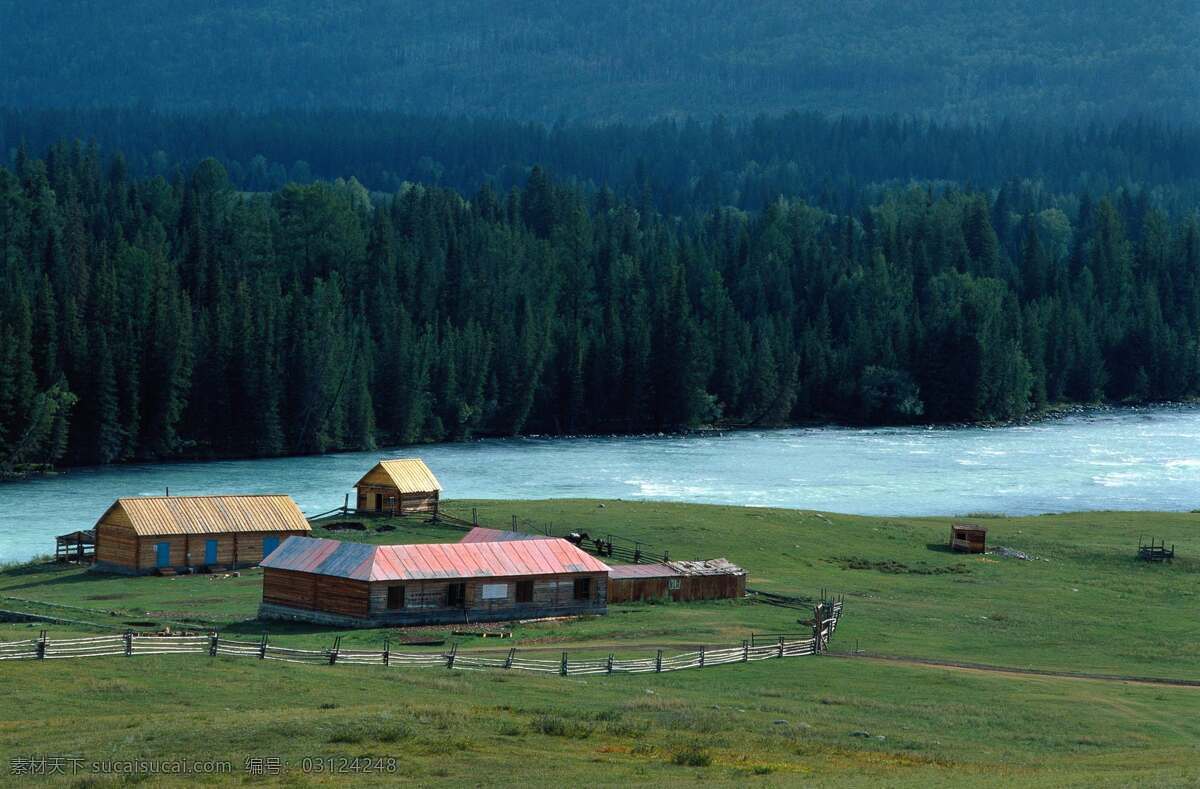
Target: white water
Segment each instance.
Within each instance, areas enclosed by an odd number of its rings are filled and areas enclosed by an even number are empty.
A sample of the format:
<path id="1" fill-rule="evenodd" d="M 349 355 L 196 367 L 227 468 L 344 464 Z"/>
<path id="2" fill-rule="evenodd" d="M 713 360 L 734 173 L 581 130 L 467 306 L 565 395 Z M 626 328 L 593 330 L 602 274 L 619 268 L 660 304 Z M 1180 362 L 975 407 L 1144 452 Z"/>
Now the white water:
<path id="1" fill-rule="evenodd" d="M 732 432 L 719 436 L 493 440 L 315 457 L 74 469 L 62 475 L 0 485 L 0 561 L 20 560 L 53 551 L 53 535 L 91 526 L 117 496 L 176 494 L 278 492 L 291 494 L 308 515 L 339 506 L 355 481 L 381 456 L 422 456 L 445 487 L 444 497 L 512 499 L 582 497 L 684 501 L 772 506 L 884 515 L 995 513 L 1017 514 L 1096 509 L 1200 509 L 1200 408 L 1169 407 L 1075 416 L 1029 426 L 949 429 L 901 428 L 873 429 L 825 428 Z"/>

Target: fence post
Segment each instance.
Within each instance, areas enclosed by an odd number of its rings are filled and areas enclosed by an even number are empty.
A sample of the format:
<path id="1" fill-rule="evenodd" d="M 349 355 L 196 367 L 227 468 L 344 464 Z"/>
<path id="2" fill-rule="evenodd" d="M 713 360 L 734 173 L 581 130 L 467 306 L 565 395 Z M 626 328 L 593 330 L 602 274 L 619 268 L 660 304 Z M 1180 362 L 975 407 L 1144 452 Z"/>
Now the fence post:
<path id="1" fill-rule="evenodd" d="M 705 668 L 705 647 L 701 646 L 699 650 L 699 668 Z"/>
<path id="2" fill-rule="evenodd" d="M 44 659 L 47 645 L 47 631 L 41 629 L 38 640 L 36 643 L 36 655 L 37 659 Z"/>
<path id="3" fill-rule="evenodd" d="M 614 654 L 610 653 L 607 660 L 607 673 L 610 674 L 613 672 Z"/>
<path id="4" fill-rule="evenodd" d="M 568 652 L 563 650 L 561 661 L 560 673 L 563 677 L 568 675 Z"/>
<path id="5" fill-rule="evenodd" d="M 511 669 L 513 661 L 515 657 L 516 648 L 514 647 L 509 650 L 504 666 L 505 669 Z"/>
<path id="6" fill-rule="evenodd" d="M 268 643 L 268 634 L 264 632 L 261 639 L 259 650 L 259 660 L 265 659 Z"/>
<path id="7" fill-rule="evenodd" d="M 742 662 L 748 662 L 749 641 L 747 640 L 743 640 L 743 653 Z"/>
<path id="8" fill-rule="evenodd" d="M 383 659 L 383 663 L 386 667 L 390 665 L 390 639 L 385 639 L 385 643 L 382 657 Z"/>
<path id="9" fill-rule="evenodd" d="M 636 547 L 634 554 L 634 563 L 636 564 L 640 563 L 641 556 L 640 547 Z"/>
<path id="10" fill-rule="evenodd" d="M 333 666 L 336 662 L 340 645 L 341 636 L 337 636 L 328 654 L 329 660 L 329 664 Z"/>
<path id="11" fill-rule="evenodd" d="M 782 634 L 779 638 L 778 647 L 778 657 L 783 659 L 784 655 L 784 650 L 785 638 Z"/>
<path id="12" fill-rule="evenodd" d="M 209 652 L 209 656 L 214 657 L 218 654 L 218 650 L 219 634 L 215 632 L 210 635 Z"/>
<path id="13" fill-rule="evenodd" d="M 132 640 L 133 636 L 131 630 L 127 630 L 124 635 L 124 650 L 126 656 L 131 656 L 133 651 Z"/>
<path id="14" fill-rule="evenodd" d="M 820 603 L 814 609 L 814 654 L 820 654 L 823 650 L 824 642 L 825 610 L 825 603 Z"/>
<path id="15" fill-rule="evenodd" d="M 457 647 L 457 643 L 454 643 L 450 652 L 446 654 L 447 660 L 447 668 L 449 669 L 453 668 L 454 663 L 456 655 Z"/>
<path id="16" fill-rule="evenodd" d="M 656 659 L 656 672 L 661 672 L 662 668 L 662 656 L 663 652 L 662 649 L 658 649 Z"/>

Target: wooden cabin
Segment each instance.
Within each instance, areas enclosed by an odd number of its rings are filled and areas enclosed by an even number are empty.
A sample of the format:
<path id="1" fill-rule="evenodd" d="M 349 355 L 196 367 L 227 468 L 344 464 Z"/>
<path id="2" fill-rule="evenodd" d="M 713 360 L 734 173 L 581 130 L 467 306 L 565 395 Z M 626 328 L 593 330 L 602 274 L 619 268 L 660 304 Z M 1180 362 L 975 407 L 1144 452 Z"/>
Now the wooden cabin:
<path id="1" fill-rule="evenodd" d="M 951 536 L 949 546 L 952 551 L 971 553 L 986 553 L 986 538 L 987 528 L 981 525 L 960 523 L 951 525 Z"/>
<path id="2" fill-rule="evenodd" d="M 104 514 L 95 525 L 96 563 L 93 569 L 134 574 L 158 572 L 164 574 L 195 570 L 214 571 L 258 564 L 288 537 L 310 534 L 310 526 L 295 502 L 287 495 L 232 495 L 228 496 L 178 496 L 119 498 Z"/>
<path id="3" fill-rule="evenodd" d="M 744 597 L 747 577 L 746 571 L 722 558 L 708 561 L 675 561 L 647 564 L 614 565 L 609 568 L 609 600 L 610 604 L 654 600 L 691 601 Z"/>
<path id="4" fill-rule="evenodd" d="M 263 599 L 259 614 L 264 619 L 306 621 L 335 626 L 363 626 L 453 624 L 606 613 L 608 567 L 566 541 L 553 538 L 494 542 L 395 545 L 372 545 L 317 538 L 293 538 L 263 562 Z"/>
<path id="5" fill-rule="evenodd" d="M 356 483 L 356 510 L 360 513 L 381 513 L 395 515 L 423 512 L 437 514 L 441 489 L 440 483 L 425 463 L 418 458 L 381 460 L 362 478 Z"/>

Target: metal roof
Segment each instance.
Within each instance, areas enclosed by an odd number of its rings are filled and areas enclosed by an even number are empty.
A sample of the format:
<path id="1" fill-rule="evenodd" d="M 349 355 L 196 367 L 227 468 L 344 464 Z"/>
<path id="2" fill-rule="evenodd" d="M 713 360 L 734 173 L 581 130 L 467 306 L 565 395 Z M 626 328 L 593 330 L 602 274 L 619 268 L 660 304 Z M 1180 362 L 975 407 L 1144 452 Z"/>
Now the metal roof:
<path id="1" fill-rule="evenodd" d="M 643 578 L 658 578 L 686 576 L 744 575 L 746 571 L 722 558 L 718 559 L 697 561 L 673 561 L 662 563 L 614 565 L 610 567 L 610 578 L 616 580 Z"/>
<path id="2" fill-rule="evenodd" d="M 540 535 L 527 534 L 519 532 L 500 530 L 477 526 L 472 528 L 458 543 L 501 542 L 515 540 L 522 540 L 541 539 Z"/>
<path id="3" fill-rule="evenodd" d="M 643 578 L 673 577 L 680 574 L 669 566 L 664 564 L 653 563 L 651 564 L 634 564 L 614 565 L 610 566 L 610 578 L 616 580 Z"/>
<path id="4" fill-rule="evenodd" d="M 416 493 L 441 491 L 442 487 L 433 473 L 422 460 L 415 458 L 381 460 L 356 483 L 355 487 L 362 485 L 381 484 L 395 487 L 402 493 Z"/>
<path id="5" fill-rule="evenodd" d="M 550 575 L 607 572 L 607 566 L 563 539 L 547 538 L 498 542 L 388 545 L 371 545 L 320 538 L 293 537 L 285 541 L 260 564 L 266 568 L 312 573 L 365 581 L 397 581 Z"/>
<path id="6" fill-rule="evenodd" d="M 264 495 L 192 496 L 141 497 L 119 498 L 98 521 L 132 529 L 138 536 L 148 536 L 242 532 L 310 532 L 310 527 L 303 514 L 289 495 Z"/>

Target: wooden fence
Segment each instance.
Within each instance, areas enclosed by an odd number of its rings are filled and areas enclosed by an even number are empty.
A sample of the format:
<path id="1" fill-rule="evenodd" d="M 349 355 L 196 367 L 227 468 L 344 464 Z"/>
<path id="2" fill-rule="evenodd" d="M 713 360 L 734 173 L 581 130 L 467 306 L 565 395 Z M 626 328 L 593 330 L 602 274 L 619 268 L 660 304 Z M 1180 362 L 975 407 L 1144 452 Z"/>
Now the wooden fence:
<path id="1" fill-rule="evenodd" d="M 298 663 L 441 667 L 457 670 L 512 669 L 565 676 L 625 673 L 646 673 L 710 667 L 723 664 L 819 654 L 827 648 L 842 612 L 841 600 L 816 605 L 811 637 L 789 640 L 781 635 L 777 642 L 762 644 L 747 639 L 738 646 L 711 648 L 667 656 L 661 649 L 649 657 L 619 659 L 610 653 L 606 658 L 573 659 L 566 650 L 556 659 L 532 658 L 513 648 L 503 655 L 459 652 L 456 644 L 444 653 L 394 653 L 386 643 L 382 651 L 341 649 L 341 636 L 327 649 L 313 651 L 272 645 L 266 633 L 257 641 L 229 639 L 217 633 L 205 635 L 143 635 L 134 633 L 51 640 L 43 630 L 37 639 L 0 643 L 0 660 L 69 658 L 177 654 L 237 657 Z"/>

